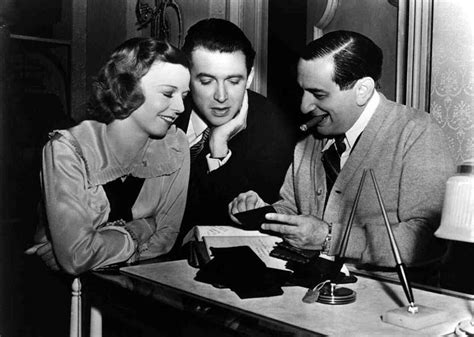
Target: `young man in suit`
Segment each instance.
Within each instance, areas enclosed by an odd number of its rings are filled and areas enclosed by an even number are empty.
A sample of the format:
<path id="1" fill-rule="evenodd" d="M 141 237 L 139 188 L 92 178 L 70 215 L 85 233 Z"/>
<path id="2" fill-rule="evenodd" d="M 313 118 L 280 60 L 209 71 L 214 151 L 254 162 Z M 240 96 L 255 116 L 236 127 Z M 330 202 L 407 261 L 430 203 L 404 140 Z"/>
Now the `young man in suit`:
<path id="1" fill-rule="evenodd" d="M 228 203 L 239 193 L 251 189 L 268 199 L 275 202 L 286 171 L 291 161 L 294 144 L 295 128 L 285 114 L 261 95 L 249 90 L 254 74 L 254 61 L 255 53 L 250 42 L 241 30 L 231 22 L 220 19 L 205 19 L 195 24 L 189 29 L 182 49 L 187 54 L 191 64 L 191 94 L 187 103 L 185 112 L 176 123 L 187 133 L 191 149 L 191 173 L 187 204 L 181 231 L 181 238 L 195 225 L 224 225 L 233 224 L 228 215 L 227 210 Z"/>
<path id="2" fill-rule="evenodd" d="M 381 75 L 382 51 L 369 38 L 355 32 L 337 31 L 329 33 L 307 45 L 298 63 L 298 82 L 303 91 L 301 109 L 303 113 L 319 119 L 312 132 L 296 146 L 293 161 L 281 190 L 282 199 L 273 204 L 278 214 L 266 214 L 267 223 L 261 228 L 280 233 L 288 243 L 299 248 L 321 249 L 328 255 L 337 255 L 364 168 L 372 168 L 379 184 L 385 206 L 403 261 L 422 278 L 429 278 L 443 255 L 444 249 L 432 234 L 438 228 L 446 180 L 454 171 L 454 165 L 442 132 L 428 114 L 387 100 L 376 88 Z M 386 271 L 395 265 L 390 243 L 372 181 L 368 174 L 359 202 L 345 257 L 353 258 L 359 266 Z M 248 192 L 238 196 L 229 206 L 230 214 L 263 206 L 265 198 L 254 192 Z"/>

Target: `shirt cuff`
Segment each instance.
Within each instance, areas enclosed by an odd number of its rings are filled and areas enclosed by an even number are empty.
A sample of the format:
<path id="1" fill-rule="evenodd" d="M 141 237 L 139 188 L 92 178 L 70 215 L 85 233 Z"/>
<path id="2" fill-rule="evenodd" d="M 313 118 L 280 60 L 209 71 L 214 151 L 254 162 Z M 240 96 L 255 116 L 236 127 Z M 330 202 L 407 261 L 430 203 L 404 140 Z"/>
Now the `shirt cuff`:
<path id="1" fill-rule="evenodd" d="M 227 154 L 224 158 L 211 158 L 211 154 L 209 152 L 206 156 L 208 167 L 208 171 L 211 172 L 219 168 L 225 164 L 230 158 L 232 153 L 230 149 L 229 150 Z"/>
<path id="2" fill-rule="evenodd" d="M 135 262 L 135 257 L 138 250 L 138 246 L 136 241 L 132 236 L 130 232 L 124 227 L 120 225 L 115 225 L 113 221 L 111 225 L 107 224 L 98 228 L 98 232 L 104 232 L 113 230 L 119 232 L 123 234 L 125 238 L 125 242 L 122 248 L 122 250 L 118 255 L 107 260 L 105 266 L 124 262 L 128 263 Z M 126 256 L 126 258 L 123 257 Z"/>

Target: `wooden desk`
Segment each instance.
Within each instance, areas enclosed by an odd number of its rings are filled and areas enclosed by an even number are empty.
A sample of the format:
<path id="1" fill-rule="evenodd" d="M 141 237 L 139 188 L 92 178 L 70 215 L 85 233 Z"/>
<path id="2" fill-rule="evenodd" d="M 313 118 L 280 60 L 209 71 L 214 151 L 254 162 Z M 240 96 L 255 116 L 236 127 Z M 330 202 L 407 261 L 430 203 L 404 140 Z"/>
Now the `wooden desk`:
<path id="1" fill-rule="evenodd" d="M 442 335 L 452 333 L 458 321 L 471 318 L 470 300 L 421 290 L 413 289 L 416 303 L 448 311 L 450 319 L 437 325 L 416 331 L 405 329 L 381 322 L 381 314 L 390 310 L 407 304 L 401 285 L 370 279 L 359 275 L 358 283 L 346 285 L 357 292 L 357 301 L 351 304 L 338 306 L 332 306 L 318 303 L 306 304 L 300 301 L 307 290 L 301 287 L 284 287 L 284 295 L 275 297 L 250 299 L 242 300 L 233 292 L 228 289 L 220 289 L 193 280 L 198 269 L 190 267 L 186 261 L 167 262 L 126 267 L 121 269 L 122 274 L 118 277 L 95 272 L 97 278 L 110 281 L 143 296 L 154 299 L 158 303 L 164 303 L 184 312 L 200 314 L 214 320 L 222 320 L 217 324 L 226 324 L 231 320 L 236 331 L 250 331 L 254 328 L 263 336 L 273 333 L 285 331 L 285 335 L 294 336 L 319 335 L 401 335 Z M 246 326 L 238 326 L 246 318 L 253 323 Z M 239 317 L 240 321 L 229 319 L 231 315 Z"/>

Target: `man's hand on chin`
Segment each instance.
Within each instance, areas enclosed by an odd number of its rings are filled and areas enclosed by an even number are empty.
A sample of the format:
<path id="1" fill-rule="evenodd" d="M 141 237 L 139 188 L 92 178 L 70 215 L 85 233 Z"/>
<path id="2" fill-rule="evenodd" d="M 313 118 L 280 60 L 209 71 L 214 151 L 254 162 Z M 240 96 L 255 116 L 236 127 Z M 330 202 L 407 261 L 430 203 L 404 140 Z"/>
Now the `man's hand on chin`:
<path id="1" fill-rule="evenodd" d="M 217 127 L 211 129 L 211 131 L 209 143 L 211 155 L 212 158 L 224 158 L 228 153 L 228 142 L 238 133 L 246 128 L 246 123 L 248 110 L 246 108 L 244 112 L 241 110 L 234 118 L 230 120 L 226 123 Z"/>

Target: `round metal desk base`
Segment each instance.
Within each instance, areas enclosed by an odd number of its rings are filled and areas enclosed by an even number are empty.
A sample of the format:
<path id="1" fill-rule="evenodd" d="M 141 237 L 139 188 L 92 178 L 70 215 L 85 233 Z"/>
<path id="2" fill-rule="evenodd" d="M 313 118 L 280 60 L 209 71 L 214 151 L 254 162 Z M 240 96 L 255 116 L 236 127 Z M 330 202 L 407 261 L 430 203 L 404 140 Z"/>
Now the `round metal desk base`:
<path id="1" fill-rule="evenodd" d="M 320 303 L 326 304 L 337 305 L 347 304 L 355 302 L 356 298 L 356 292 L 350 289 L 341 287 L 342 288 L 335 288 L 332 292 L 330 287 L 324 287 L 321 292 L 319 296 L 318 301 Z"/>

